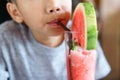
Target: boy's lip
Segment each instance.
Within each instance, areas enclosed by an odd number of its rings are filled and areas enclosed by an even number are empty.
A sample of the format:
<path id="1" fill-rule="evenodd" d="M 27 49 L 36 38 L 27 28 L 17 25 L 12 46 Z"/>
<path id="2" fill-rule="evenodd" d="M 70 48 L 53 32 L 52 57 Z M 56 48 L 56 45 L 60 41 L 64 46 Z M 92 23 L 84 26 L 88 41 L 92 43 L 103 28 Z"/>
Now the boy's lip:
<path id="1" fill-rule="evenodd" d="M 58 18 L 60 19 L 55 19 L 48 22 L 47 24 L 48 24 L 54 27 L 61 26 L 57 24 L 59 23 L 57 22 L 62 22 L 60 23 L 65 24 L 65 19 L 62 19 Z"/>

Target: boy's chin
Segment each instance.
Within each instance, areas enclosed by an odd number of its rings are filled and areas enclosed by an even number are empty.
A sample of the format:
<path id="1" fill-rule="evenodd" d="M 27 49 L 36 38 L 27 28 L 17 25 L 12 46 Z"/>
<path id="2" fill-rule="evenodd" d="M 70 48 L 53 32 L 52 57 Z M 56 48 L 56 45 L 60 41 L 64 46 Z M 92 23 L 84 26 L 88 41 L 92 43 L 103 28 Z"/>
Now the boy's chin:
<path id="1" fill-rule="evenodd" d="M 64 35 L 64 31 L 59 31 L 61 32 L 53 32 L 50 34 L 48 35 L 50 36 L 54 36 L 52 37 L 59 36 L 63 36 Z"/>

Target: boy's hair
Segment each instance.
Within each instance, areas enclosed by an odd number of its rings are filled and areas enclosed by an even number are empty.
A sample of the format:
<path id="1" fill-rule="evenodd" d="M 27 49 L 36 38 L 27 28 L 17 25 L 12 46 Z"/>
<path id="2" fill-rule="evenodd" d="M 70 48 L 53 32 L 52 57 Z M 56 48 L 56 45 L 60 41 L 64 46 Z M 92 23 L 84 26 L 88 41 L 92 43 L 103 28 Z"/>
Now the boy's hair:
<path id="1" fill-rule="evenodd" d="M 16 0 L 7 0 L 7 2 L 16 3 Z"/>
<path id="2" fill-rule="evenodd" d="M 7 0 L 7 2 L 15 2 L 15 0 Z"/>
<path id="3" fill-rule="evenodd" d="M 8 0 L 6 1 L 11 2 L 13 0 Z"/>

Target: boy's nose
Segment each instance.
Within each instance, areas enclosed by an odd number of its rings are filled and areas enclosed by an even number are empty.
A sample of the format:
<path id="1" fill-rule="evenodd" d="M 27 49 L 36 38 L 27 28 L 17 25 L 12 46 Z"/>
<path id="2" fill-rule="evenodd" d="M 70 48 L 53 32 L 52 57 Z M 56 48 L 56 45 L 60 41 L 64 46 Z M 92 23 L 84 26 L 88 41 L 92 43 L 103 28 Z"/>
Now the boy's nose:
<path id="1" fill-rule="evenodd" d="M 57 13 L 61 12 L 61 8 L 59 7 L 51 7 L 47 8 L 46 12 L 47 10 L 47 13 Z"/>
<path id="2" fill-rule="evenodd" d="M 49 8 L 48 13 L 54 13 L 55 12 L 56 13 L 60 11 L 61 9 L 59 7 L 54 9 L 50 9 Z"/>

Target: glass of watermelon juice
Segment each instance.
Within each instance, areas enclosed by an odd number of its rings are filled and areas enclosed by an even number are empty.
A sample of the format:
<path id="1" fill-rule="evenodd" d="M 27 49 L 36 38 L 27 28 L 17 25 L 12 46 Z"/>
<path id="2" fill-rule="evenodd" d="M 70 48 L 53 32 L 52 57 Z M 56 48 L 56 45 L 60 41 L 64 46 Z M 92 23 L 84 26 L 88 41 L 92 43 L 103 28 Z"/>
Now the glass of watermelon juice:
<path id="1" fill-rule="evenodd" d="M 78 39 L 77 37 L 78 33 L 76 32 L 70 32 L 66 31 L 65 34 L 66 50 L 66 56 L 67 68 L 68 80 L 95 80 L 95 73 L 96 57 L 96 50 L 88 50 L 81 48 L 79 41 L 78 43 Z M 72 42 L 72 48 L 70 49 L 70 41 L 73 41 Z M 71 40 L 68 40 L 71 38 L 69 36 L 71 35 L 72 33 L 72 37 Z M 75 35 L 75 39 L 74 37 Z"/>

